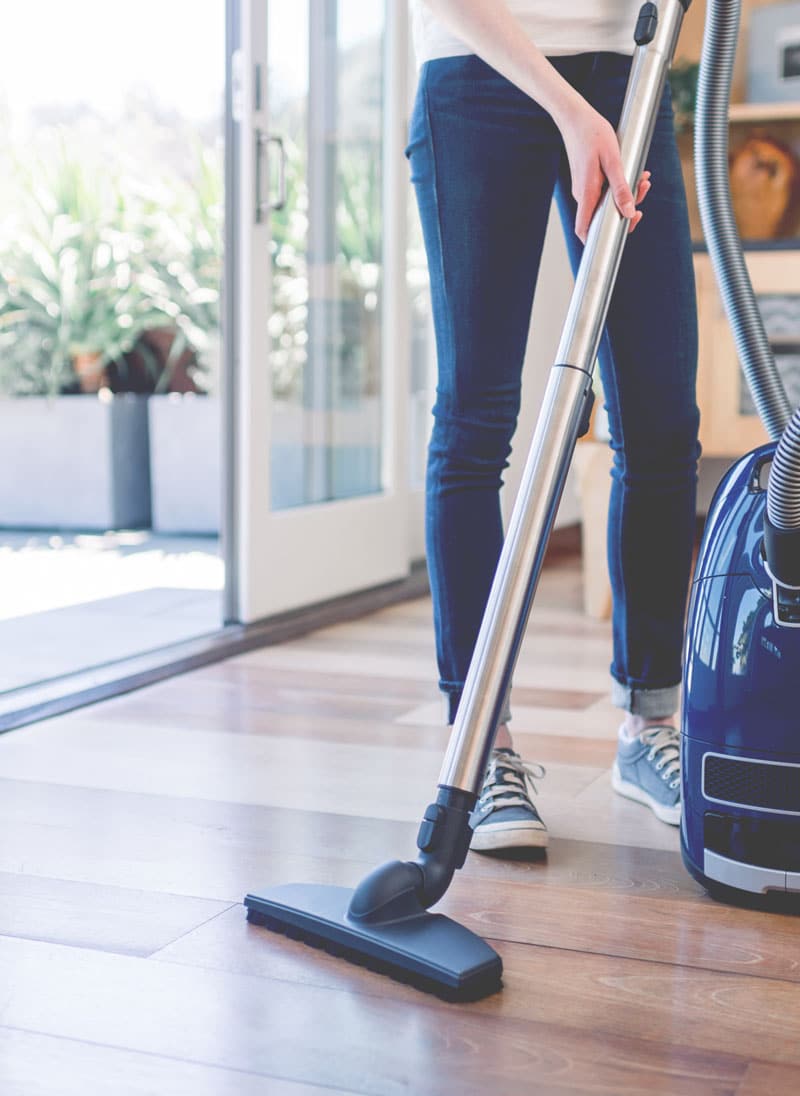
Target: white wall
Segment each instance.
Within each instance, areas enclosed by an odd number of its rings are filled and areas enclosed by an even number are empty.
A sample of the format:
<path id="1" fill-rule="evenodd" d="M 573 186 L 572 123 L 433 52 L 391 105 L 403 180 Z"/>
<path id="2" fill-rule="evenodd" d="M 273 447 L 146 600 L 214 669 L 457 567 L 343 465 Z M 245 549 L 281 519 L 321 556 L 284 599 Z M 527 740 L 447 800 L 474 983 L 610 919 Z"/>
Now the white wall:
<path id="1" fill-rule="evenodd" d="M 506 526 L 516 496 L 550 369 L 553 364 L 573 285 L 573 280 L 557 210 L 553 203 L 545 241 L 533 309 L 523 375 L 522 406 L 509 467 L 506 473 L 503 494 L 503 510 Z M 571 469 L 556 521 L 556 527 L 573 524 L 580 520 L 580 509 L 574 485 L 575 471 Z"/>
<path id="2" fill-rule="evenodd" d="M 714 492 L 725 471 L 729 468 L 736 458 L 701 458 L 699 469 L 697 505 L 697 514 L 707 515 Z"/>

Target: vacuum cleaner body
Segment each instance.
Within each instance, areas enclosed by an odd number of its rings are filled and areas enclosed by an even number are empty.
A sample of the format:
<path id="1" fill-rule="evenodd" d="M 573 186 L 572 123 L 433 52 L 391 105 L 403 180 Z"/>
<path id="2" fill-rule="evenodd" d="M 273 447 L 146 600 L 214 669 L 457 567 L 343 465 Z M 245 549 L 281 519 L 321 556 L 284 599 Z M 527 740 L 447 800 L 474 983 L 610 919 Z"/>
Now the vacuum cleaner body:
<path id="1" fill-rule="evenodd" d="M 767 495 L 766 482 L 776 446 L 773 442 L 742 457 L 723 477 L 712 503 L 697 564 L 690 602 L 685 652 L 681 750 L 683 804 L 680 842 L 685 866 L 714 896 L 725 898 L 743 894 L 800 893 L 800 718 L 796 699 L 800 669 L 800 591 L 775 586 L 764 558 L 764 527 Z"/>

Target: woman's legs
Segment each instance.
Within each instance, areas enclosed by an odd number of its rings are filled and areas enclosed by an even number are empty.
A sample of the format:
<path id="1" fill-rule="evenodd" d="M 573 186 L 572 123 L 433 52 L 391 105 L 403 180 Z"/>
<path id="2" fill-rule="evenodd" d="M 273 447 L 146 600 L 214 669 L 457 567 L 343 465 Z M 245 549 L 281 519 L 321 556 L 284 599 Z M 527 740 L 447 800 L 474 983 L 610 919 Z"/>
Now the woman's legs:
<path id="1" fill-rule="evenodd" d="M 503 541 L 499 493 L 518 414 L 522 369 L 533 297 L 561 148 L 560 136 L 549 114 L 475 56 L 429 62 L 423 69 L 411 127 L 409 153 L 427 251 L 437 343 L 438 382 L 426 478 L 426 546 L 432 594 L 440 685 L 448 699 L 448 723 L 455 717 Z M 514 753 L 506 724 L 509 715 L 507 704 L 473 818 L 472 848 L 483 851 L 546 846 L 548 833 L 530 797 L 537 770 Z M 570 58 L 563 67 L 580 67 L 581 62 Z"/>
<path id="2" fill-rule="evenodd" d="M 575 211 L 561 138 L 547 113 L 476 57 L 432 61 L 423 67 L 408 147 L 428 255 L 440 371 L 428 463 L 426 530 L 441 688 L 448 694 L 450 722 L 455 714 L 502 543 L 499 491 L 518 412 L 521 364 L 555 175 L 572 263 L 577 266 L 582 248 L 573 231 Z M 694 525 L 698 413 L 695 400 L 696 322 L 693 271 L 685 201 L 668 95 L 662 104 L 648 161 L 653 183 L 641 224 L 627 241 L 600 354 L 615 459 L 609 520 L 609 560 L 614 598 L 613 698 L 633 719 L 651 723 L 672 715 L 677 707 L 684 614 Z M 626 88 L 630 58 L 606 53 L 554 59 L 557 67 L 616 126 Z M 645 750 L 659 781 L 674 774 L 676 748 L 659 740 Z"/>
<path id="3" fill-rule="evenodd" d="M 535 285 L 560 154 L 560 136 L 548 114 L 476 56 L 428 62 L 421 74 L 408 149 L 427 251 L 437 343 L 438 381 L 426 481 L 426 535 L 441 689 L 448 694 L 450 723 L 454 717 L 503 542 L 499 491 L 518 414 L 522 367 Z"/>
<path id="4" fill-rule="evenodd" d="M 663 822 L 680 823 L 679 735 L 672 723 L 678 706 L 685 607 L 689 582 L 695 521 L 699 413 L 696 402 L 697 325 L 693 262 L 684 187 L 676 145 L 669 87 L 665 88 L 646 165 L 651 172 L 652 188 L 643 207 L 644 217 L 626 243 L 599 355 L 614 457 L 608 527 L 608 557 L 613 596 L 612 700 L 626 712 L 611 780 L 616 792 L 649 806 Z M 613 124 L 617 125 L 631 61 L 615 54 L 598 54 L 582 92 Z M 577 266 L 582 248 L 572 229 L 575 213 L 570 194 L 567 164 L 561 163 L 557 193 L 572 261 Z"/>
<path id="5" fill-rule="evenodd" d="M 613 596 L 612 700 L 628 713 L 627 722 L 632 731 L 673 716 L 678 706 L 685 607 L 690 574 L 695 521 L 699 413 L 696 402 L 697 326 L 694 275 L 685 193 L 675 138 L 669 87 L 665 89 L 646 166 L 652 172 L 652 188 L 642 208 L 645 216 L 626 242 L 599 356 L 614 458 L 608 528 L 608 557 Z M 581 93 L 615 125 L 618 120 L 631 60 L 616 54 L 600 54 Z M 562 161 L 557 193 L 573 265 L 577 267 L 583 247 L 574 235 L 574 204 L 569 192 L 568 168 Z"/>

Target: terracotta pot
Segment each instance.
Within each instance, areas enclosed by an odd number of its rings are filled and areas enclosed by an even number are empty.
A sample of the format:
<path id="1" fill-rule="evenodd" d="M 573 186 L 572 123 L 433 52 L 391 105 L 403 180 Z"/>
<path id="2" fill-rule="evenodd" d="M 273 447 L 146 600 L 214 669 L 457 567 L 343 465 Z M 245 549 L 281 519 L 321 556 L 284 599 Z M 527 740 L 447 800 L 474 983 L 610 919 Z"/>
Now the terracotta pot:
<path id="1" fill-rule="evenodd" d="M 133 348 L 121 357 L 119 361 L 110 363 L 106 373 L 108 385 L 113 392 L 124 392 L 151 393 L 164 381 L 163 372 L 177 333 L 175 328 L 163 327 L 150 329 L 142 333 Z M 185 393 L 202 391 L 191 377 L 192 368 L 196 363 L 196 353 L 187 346 L 171 366 L 170 375 L 164 391 Z M 155 372 L 142 352 L 145 347 L 156 359 Z"/>
<path id="2" fill-rule="evenodd" d="M 106 382 L 105 368 L 98 365 L 103 356 L 101 351 L 93 351 L 75 354 L 73 358 L 73 368 L 80 385 L 81 391 L 85 393 L 96 393 Z"/>
<path id="3" fill-rule="evenodd" d="M 730 156 L 730 177 L 732 202 L 739 232 L 743 239 L 772 239 L 784 235 L 787 216 L 790 212 L 800 176 L 800 163 L 790 148 L 770 135 L 756 131 Z"/>

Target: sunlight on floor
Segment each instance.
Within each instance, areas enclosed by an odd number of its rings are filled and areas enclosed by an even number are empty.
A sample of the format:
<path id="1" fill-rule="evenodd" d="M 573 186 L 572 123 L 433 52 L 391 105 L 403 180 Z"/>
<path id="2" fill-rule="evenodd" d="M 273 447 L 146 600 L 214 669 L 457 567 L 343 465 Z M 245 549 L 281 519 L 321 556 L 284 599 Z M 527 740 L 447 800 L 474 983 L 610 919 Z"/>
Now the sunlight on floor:
<path id="1" fill-rule="evenodd" d="M 224 570 L 216 537 L 161 537 L 145 530 L 102 534 L 0 533 L 0 620 L 14 619 L 34 613 L 73 606 L 157 588 L 211 591 L 222 591 Z"/>

